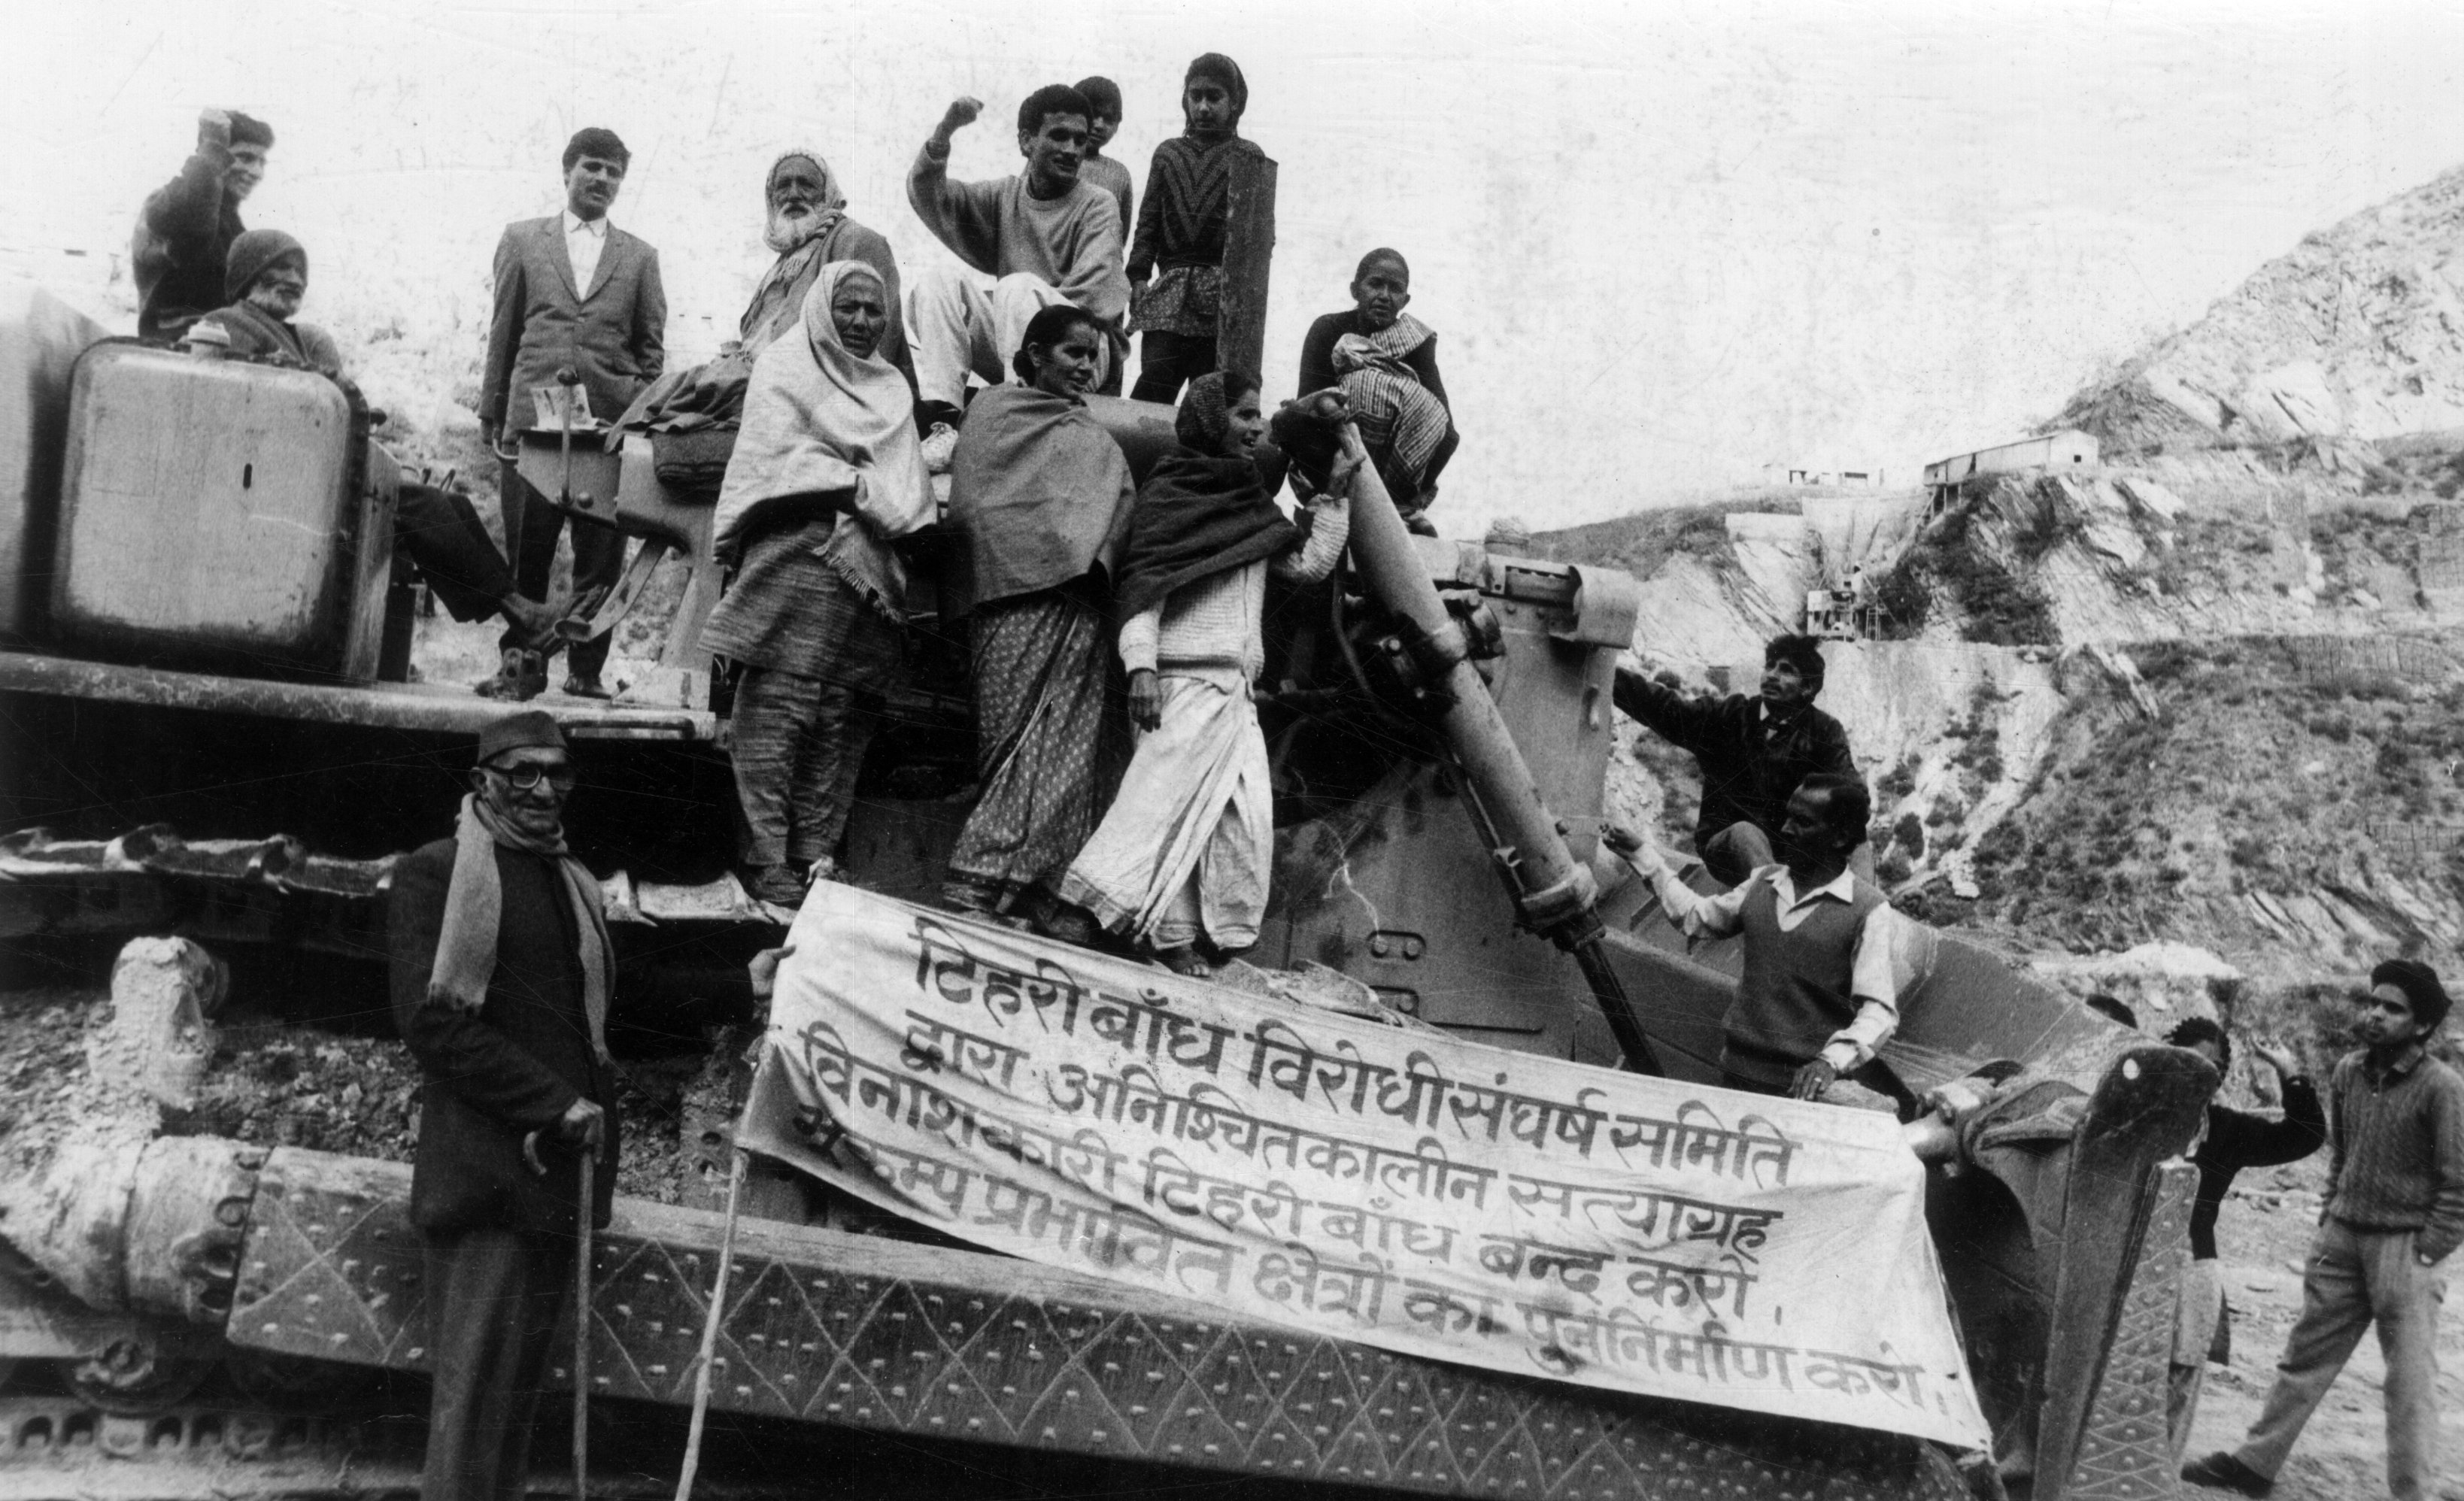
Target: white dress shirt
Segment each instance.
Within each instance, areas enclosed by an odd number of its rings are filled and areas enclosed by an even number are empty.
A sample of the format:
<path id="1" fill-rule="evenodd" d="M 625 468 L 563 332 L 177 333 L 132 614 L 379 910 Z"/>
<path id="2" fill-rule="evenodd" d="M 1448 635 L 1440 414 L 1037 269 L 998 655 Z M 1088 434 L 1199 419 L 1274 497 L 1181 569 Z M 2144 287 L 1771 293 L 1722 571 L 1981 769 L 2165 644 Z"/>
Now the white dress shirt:
<path id="1" fill-rule="evenodd" d="M 1868 913 L 1851 962 L 1851 992 L 1858 1009 L 1851 1022 L 1832 1035 L 1820 1055 L 1843 1075 L 1862 1066 L 1894 1033 L 1899 1020 L 1898 996 L 1930 969 L 1929 932 L 1885 903 Z M 1757 881 L 1768 881 L 1775 894 L 1779 928 L 1790 932 L 1804 923 L 1819 902 L 1835 901 L 1846 905 L 1853 901 L 1853 872 L 1845 870 L 1833 881 L 1799 893 L 1785 864 L 1759 867 L 1741 885 L 1714 897 L 1696 893 L 1664 864 L 1652 874 L 1654 884 L 1668 919 L 1690 936 L 1727 936 L 1740 929 L 1745 902 Z"/>
<path id="2" fill-rule="evenodd" d="M 589 295 L 595 274 L 606 243 L 608 223 L 605 215 L 594 221 L 583 221 L 568 208 L 561 215 L 565 241 L 577 296 L 585 297 Z"/>

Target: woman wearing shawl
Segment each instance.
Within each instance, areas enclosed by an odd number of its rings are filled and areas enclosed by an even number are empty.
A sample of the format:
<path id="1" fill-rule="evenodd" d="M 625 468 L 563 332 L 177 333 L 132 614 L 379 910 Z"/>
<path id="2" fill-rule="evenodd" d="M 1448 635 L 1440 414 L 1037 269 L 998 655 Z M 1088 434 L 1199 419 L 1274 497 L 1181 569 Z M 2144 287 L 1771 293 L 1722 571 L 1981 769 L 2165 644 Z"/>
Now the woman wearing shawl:
<path id="1" fill-rule="evenodd" d="M 886 238 L 846 215 L 846 198 L 830 167 L 818 152 L 799 147 L 777 157 L 766 175 L 764 242 L 777 257 L 757 287 L 739 321 L 739 338 L 707 363 L 662 377 L 636 399 L 617 425 L 639 430 L 683 432 L 736 421 L 741 415 L 752 367 L 764 349 L 799 327 L 809 290 L 826 264 L 853 260 L 871 266 L 887 290 L 889 321 L 875 353 L 904 373 L 911 370 L 900 306 L 900 281 L 896 261 Z"/>
<path id="2" fill-rule="evenodd" d="M 801 330 L 771 344 L 755 363 L 737 438 L 719 496 L 715 539 L 718 557 L 737 566 L 736 579 L 704 629 L 703 644 L 742 666 L 734 717 L 734 767 L 745 829 L 742 853 L 753 896 L 781 906 L 800 905 L 806 881 L 836 876 L 835 853 L 851 808 L 856 774 L 902 661 L 906 575 L 889 542 L 926 526 L 935 513 L 907 381 L 879 353 L 889 323 L 890 294 L 882 276 L 867 263 L 839 260 L 821 267 L 801 308 Z"/>
<path id="3" fill-rule="evenodd" d="M 1438 478 L 1460 442 L 1436 358 L 1436 334 L 1403 311 L 1410 299 L 1408 266 L 1398 251 L 1380 248 L 1362 258 L 1350 290 L 1356 304 L 1350 312 L 1322 315 L 1313 322 L 1304 341 L 1299 376 L 1303 394 L 1337 387 L 1346 395 L 1365 444 L 1406 522 L 1416 531 L 1435 534 L 1422 513 L 1435 501 Z"/>
<path id="4" fill-rule="evenodd" d="M 1333 475 L 1306 536 L 1286 518 L 1259 476 L 1254 454 L 1265 429 L 1255 375 L 1236 370 L 1193 381 L 1176 424 L 1181 446 L 1158 462 L 1139 492 L 1121 566 L 1119 652 L 1130 676 L 1131 713 L 1142 734 L 1118 796 L 1062 883 L 1062 896 L 1181 973 L 1205 973 L 1198 944 L 1227 953 L 1254 946 L 1266 899 L 1273 848 L 1267 753 L 1249 691 L 1265 657 L 1262 620 L 1267 577 L 1312 584 L 1332 572 L 1349 534 L 1348 475 Z"/>
<path id="5" fill-rule="evenodd" d="M 1237 134 L 1247 100 L 1246 83 L 1237 63 L 1221 54 L 1206 54 L 1188 65 L 1183 91 L 1184 133 L 1156 146 L 1126 271 L 1134 288 L 1129 331 L 1143 334 L 1139 378 L 1133 398 L 1169 403 L 1177 399 L 1184 382 L 1216 368 L 1221 276 L 1235 164 L 1261 157 L 1260 148 Z M 1147 276 L 1160 267 L 1151 285 Z"/>
<path id="6" fill-rule="evenodd" d="M 1059 937 L 1091 937 L 1084 917 L 1054 907 L 1056 884 L 1094 827 L 1100 804 L 1098 754 L 1107 691 L 1103 652 L 1108 585 L 1135 490 L 1118 445 L 1088 412 L 1083 402 L 1101 366 L 1107 332 L 1091 313 L 1065 304 L 1045 307 L 1029 322 L 1013 365 L 1021 382 L 989 388 L 972 403 L 951 457 L 950 522 L 959 538 L 943 594 L 948 617 L 971 619 L 980 794 L 951 856 L 944 897 L 954 906 L 1023 923 L 1031 917 Z"/>

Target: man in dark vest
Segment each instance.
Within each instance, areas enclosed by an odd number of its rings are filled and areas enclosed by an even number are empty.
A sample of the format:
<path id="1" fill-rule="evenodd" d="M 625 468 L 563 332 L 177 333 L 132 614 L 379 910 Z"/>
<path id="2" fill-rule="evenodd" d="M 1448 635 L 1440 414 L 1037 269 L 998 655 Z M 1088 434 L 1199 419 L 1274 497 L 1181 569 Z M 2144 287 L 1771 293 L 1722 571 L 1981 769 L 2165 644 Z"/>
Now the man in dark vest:
<path id="1" fill-rule="evenodd" d="M 1616 707 L 1695 757 L 1703 783 L 1695 846 L 1710 874 L 1724 885 L 1735 886 L 1754 868 L 1771 863 L 1790 794 L 1806 777 L 1824 773 L 1853 776 L 1856 769 L 1839 721 L 1813 706 L 1824 681 L 1824 662 L 1815 637 L 1785 634 L 1768 642 L 1758 695 L 1689 696 L 1627 667 L 1618 668 L 1613 693 Z M 1875 880 L 1869 853 L 1861 859 L 1858 874 L 1869 883 Z"/>
<path id="2" fill-rule="evenodd" d="M 1905 1091 L 1882 1071 L 1867 1067 L 1899 1024 L 1899 998 L 1929 965 L 1931 932 L 1891 909 L 1880 889 L 1852 872 L 1851 854 L 1863 840 L 1871 804 L 1863 783 L 1852 775 L 1820 774 L 1806 778 L 1787 800 L 1778 860 L 1749 871 L 1742 884 L 1715 897 L 1700 895 L 1680 880 L 1654 844 L 1628 837 L 1612 840 L 1638 872 L 1653 881 L 1669 921 L 1691 936 L 1743 935 L 1743 968 L 1735 998 L 1724 1019 L 1723 1083 L 1732 1089 L 1817 1100 L 1843 1076 L 1896 1098 Z"/>
<path id="3" fill-rule="evenodd" d="M 139 333 L 143 337 L 176 338 L 199 316 L 225 304 L 226 257 L 233 241 L 244 231 L 239 207 L 262 179 L 275 135 L 269 125 L 240 112 L 208 108 L 200 117 L 196 148 L 176 177 L 145 199 L 132 241 L 131 265 L 140 299 Z"/>
<path id="4" fill-rule="evenodd" d="M 529 710 L 484 729 L 455 833 L 403 857 L 394 868 L 389 912 L 392 1006 L 397 1026 L 421 1065 L 424 1084 L 410 1216 L 423 1234 L 432 1400 L 422 1501 L 519 1501 L 525 1490 L 532 1422 L 552 1339 L 574 1272 L 581 1153 L 597 1154 L 593 1225 L 607 1224 L 615 1171 L 614 1077 L 604 1036 L 614 971 L 597 881 L 565 850 L 561 814 L 573 782 L 563 737 L 550 715 Z"/>

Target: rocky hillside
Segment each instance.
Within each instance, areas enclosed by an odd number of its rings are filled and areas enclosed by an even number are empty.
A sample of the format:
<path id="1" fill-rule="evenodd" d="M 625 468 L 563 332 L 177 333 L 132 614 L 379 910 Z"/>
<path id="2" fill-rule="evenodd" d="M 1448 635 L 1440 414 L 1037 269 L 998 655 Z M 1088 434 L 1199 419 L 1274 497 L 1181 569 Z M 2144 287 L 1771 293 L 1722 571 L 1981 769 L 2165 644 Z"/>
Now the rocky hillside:
<path id="1" fill-rule="evenodd" d="M 2416 438 L 2337 448 L 2297 441 L 2160 454 L 2089 472 L 1975 483 L 1938 515 L 1920 497 L 1747 499 L 1535 537 L 1536 551 L 1633 568 L 1647 583 L 1636 657 L 1705 691 L 1750 688 L 1766 637 L 1800 625 L 1805 591 L 1864 568 L 1887 615 L 1881 639 L 1832 643 L 1824 706 L 1843 720 L 1878 798 L 1873 842 L 1902 907 L 2000 944 L 2070 988 L 2138 993 L 2149 1004 L 2243 980 L 2286 995 L 2346 979 L 2376 957 L 2409 948 L 2453 958 L 2464 934 L 2464 505 L 2453 499 L 2458 456 L 2443 440 Z M 1642 734 L 1614 772 L 1613 809 L 1681 848 L 1689 842 L 1697 779 L 1688 758 Z"/>
<path id="2" fill-rule="evenodd" d="M 2058 422 L 2086 428 L 2106 442 L 2107 452 L 2310 438 L 2372 440 L 2464 427 L 2464 352 L 2453 332 L 2464 319 L 2464 168 L 2317 232 L 2261 270 L 2195 322 L 2079 392 Z"/>
<path id="3" fill-rule="evenodd" d="M 2300 997 L 2400 949 L 2464 964 L 2464 169 L 2311 236 L 2184 329 L 2083 387 L 2056 421 L 2100 436 L 2103 468 L 1976 479 L 1947 500 L 1792 489 L 1537 537 L 1551 556 L 1618 562 L 1647 580 L 1636 657 L 1709 691 L 1750 687 L 1763 639 L 1802 622 L 1805 592 L 1862 574 L 1881 613 L 1871 639 L 1831 644 L 1824 706 L 1843 720 L 1878 798 L 1873 842 L 1901 906 L 2003 945 L 2067 986 L 2145 995 L 2250 982 Z M 1617 763 L 1614 806 L 1684 845 L 1696 803 L 1690 759 L 1646 737 Z"/>

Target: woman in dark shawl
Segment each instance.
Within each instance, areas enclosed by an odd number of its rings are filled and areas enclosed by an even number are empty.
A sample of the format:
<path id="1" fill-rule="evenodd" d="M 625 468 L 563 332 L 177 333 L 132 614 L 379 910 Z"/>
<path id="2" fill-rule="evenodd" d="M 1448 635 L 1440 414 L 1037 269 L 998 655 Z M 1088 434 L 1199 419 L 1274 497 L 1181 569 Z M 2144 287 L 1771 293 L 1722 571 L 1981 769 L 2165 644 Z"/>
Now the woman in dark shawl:
<path id="1" fill-rule="evenodd" d="M 856 774 L 902 663 L 906 574 L 890 543 L 929 524 L 935 509 L 905 378 L 882 357 L 889 295 L 882 276 L 867 263 L 842 260 L 822 267 L 804 299 L 799 331 L 771 344 L 754 365 L 743 418 L 719 496 L 715 543 L 720 559 L 739 564 L 731 587 L 704 629 L 703 645 L 743 666 L 733 722 L 733 760 L 743 821 L 742 858 L 753 896 L 780 906 L 797 907 L 809 881 L 837 875 L 836 854 L 852 804 Z"/>
<path id="2" fill-rule="evenodd" d="M 1239 164 L 1261 158 L 1260 148 L 1237 134 L 1248 96 L 1244 76 L 1232 58 L 1208 53 L 1189 64 L 1183 89 L 1184 134 L 1158 144 L 1152 158 L 1148 186 L 1126 268 L 1133 290 L 1129 331 L 1142 334 L 1140 376 L 1132 395 L 1137 400 L 1171 403 L 1185 381 L 1216 369 L 1222 264 L 1226 247 L 1232 181 Z"/>
<path id="3" fill-rule="evenodd" d="M 971 404 L 952 455 L 949 520 L 959 541 L 943 593 L 948 615 L 971 620 L 980 790 L 950 859 L 944 898 L 956 907 L 1042 924 L 1063 937 L 1086 936 L 1085 918 L 1057 908 L 1053 889 L 1094 826 L 1101 796 L 1098 756 L 1107 690 L 1103 653 L 1110 576 L 1135 492 L 1118 445 L 1087 411 L 1084 397 L 1097 376 L 1106 332 L 1093 315 L 1067 304 L 1045 308 L 1029 323 L 1013 364 L 1020 382 L 986 389 Z"/>
<path id="4" fill-rule="evenodd" d="M 1254 374 L 1236 370 L 1193 381 L 1175 427 L 1181 446 L 1156 464 L 1139 493 L 1121 564 L 1119 653 L 1130 677 L 1131 718 L 1142 732 L 1118 795 L 1061 885 L 1062 896 L 1178 972 L 1204 973 L 1198 944 L 1229 954 L 1254 946 L 1265 905 L 1272 857 L 1271 798 L 1266 750 L 1250 693 L 1264 658 L 1263 614 L 1266 578 L 1312 584 L 1331 573 L 1347 541 L 1349 474 L 1335 474 L 1306 535 L 1287 519 L 1259 473 L 1255 451 L 1265 427 Z"/>

